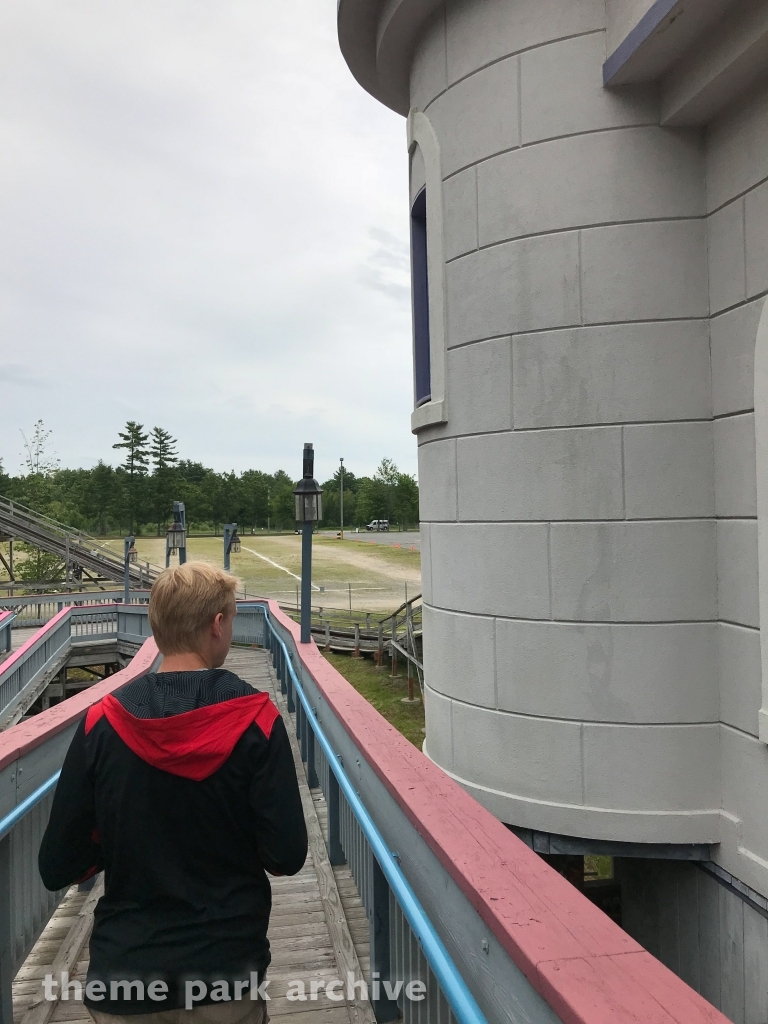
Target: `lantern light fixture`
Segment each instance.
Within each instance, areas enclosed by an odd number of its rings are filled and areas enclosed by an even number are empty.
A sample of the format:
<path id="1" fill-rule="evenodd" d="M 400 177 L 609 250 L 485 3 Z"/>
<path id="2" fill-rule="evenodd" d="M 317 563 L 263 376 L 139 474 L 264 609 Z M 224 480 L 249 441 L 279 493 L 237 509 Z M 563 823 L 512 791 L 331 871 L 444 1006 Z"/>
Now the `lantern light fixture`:
<path id="1" fill-rule="evenodd" d="M 166 536 L 167 542 L 167 547 L 169 554 L 174 555 L 178 553 L 179 549 L 185 547 L 186 533 L 182 523 L 175 521 L 169 525 Z"/>

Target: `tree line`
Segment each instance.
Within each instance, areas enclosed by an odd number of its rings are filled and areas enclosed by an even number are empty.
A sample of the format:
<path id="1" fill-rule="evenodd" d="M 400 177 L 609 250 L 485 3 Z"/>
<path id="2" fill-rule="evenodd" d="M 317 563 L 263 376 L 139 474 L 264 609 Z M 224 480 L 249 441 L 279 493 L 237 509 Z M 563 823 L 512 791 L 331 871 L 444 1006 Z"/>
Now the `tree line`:
<path id="1" fill-rule="evenodd" d="M 185 503 L 188 528 L 193 532 L 219 532 L 224 523 L 237 522 L 241 531 L 294 528 L 294 488 L 297 482 L 283 469 L 271 474 L 256 470 L 219 473 L 201 463 L 178 457 L 178 442 L 162 427 L 147 428 L 135 421 L 128 421 L 112 447 L 122 455 L 122 463 L 115 467 L 101 461 L 91 469 L 63 469 L 51 448 L 51 434 L 39 420 L 29 438 L 23 432 L 25 472 L 16 477 L 5 474 L 0 460 L 0 494 L 67 525 L 101 536 L 113 533 L 164 534 L 176 499 Z M 375 519 L 386 519 L 405 528 L 418 526 L 418 486 L 414 477 L 400 471 L 392 460 L 384 458 L 373 476 L 358 476 L 344 468 L 344 527 L 361 527 Z M 323 483 L 323 529 L 340 527 L 340 471 Z"/>

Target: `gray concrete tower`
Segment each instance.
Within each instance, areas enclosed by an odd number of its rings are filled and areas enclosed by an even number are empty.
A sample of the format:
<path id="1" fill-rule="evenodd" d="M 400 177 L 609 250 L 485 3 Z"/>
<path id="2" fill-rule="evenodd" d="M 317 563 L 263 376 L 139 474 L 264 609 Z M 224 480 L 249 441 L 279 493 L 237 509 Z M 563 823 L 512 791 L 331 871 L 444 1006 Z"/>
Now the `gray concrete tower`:
<path id="1" fill-rule="evenodd" d="M 418 385 L 412 422 L 419 443 L 427 703 L 426 753 L 504 821 L 518 829 L 623 844 L 704 845 L 723 874 L 768 897 L 768 753 L 758 725 L 762 706 L 753 366 L 758 324 L 768 286 L 768 5 L 702 0 L 698 7 L 662 0 L 340 0 L 339 31 L 343 54 L 361 85 L 407 118 L 412 204 L 426 186 L 426 309 L 421 311 L 414 247 L 415 356 L 427 331 L 429 386 Z"/>

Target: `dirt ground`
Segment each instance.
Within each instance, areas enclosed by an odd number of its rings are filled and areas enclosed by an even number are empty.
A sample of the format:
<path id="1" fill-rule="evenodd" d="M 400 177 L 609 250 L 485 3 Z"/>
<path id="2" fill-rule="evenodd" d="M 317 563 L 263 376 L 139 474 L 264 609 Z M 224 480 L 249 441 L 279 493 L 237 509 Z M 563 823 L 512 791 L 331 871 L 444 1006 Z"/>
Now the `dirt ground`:
<path id="1" fill-rule="evenodd" d="M 351 603 L 353 610 L 383 613 L 394 610 L 406 597 L 414 597 L 421 589 L 420 552 L 390 546 L 366 545 L 364 541 L 333 539 L 316 535 L 313 541 L 313 606 L 349 609 Z M 247 595 L 269 597 L 287 604 L 296 603 L 301 571 L 301 537 L 296 535 L 243 534 L 241 538 L 241 552 L 231 555 L 231 570 L 242 582 Z M 199 559 L 218 565 L 223 565 L 223 538 L 188 538 L 187 556 L 189 560 Z M 135 540 L 140 559 L 164 566 L 165 538 L 140 537 Z M 109 546 L 122 551 L 122 541 L 108 541 Z"/>

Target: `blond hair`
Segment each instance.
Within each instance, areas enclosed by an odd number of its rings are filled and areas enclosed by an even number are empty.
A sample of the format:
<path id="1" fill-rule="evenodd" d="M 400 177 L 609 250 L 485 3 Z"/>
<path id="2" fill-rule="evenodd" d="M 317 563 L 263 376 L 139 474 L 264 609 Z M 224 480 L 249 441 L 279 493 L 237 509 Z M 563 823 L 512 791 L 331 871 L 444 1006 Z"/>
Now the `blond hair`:
<path id="1" fill-rule="evenodd" d="M 236 605 L 234 593 L 238 580 L 223 570 L 203 562 L 195 561 L 167 569 L 160 574 L 152 586 L 149 604 L 149 620 L 157 646 L 163 655 L 198 652 L 202 634 L 218 613 L 235 615 Z"/>

